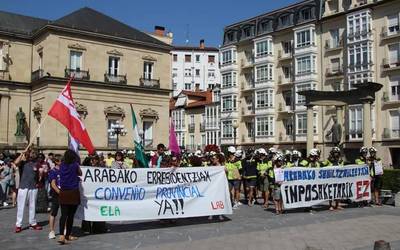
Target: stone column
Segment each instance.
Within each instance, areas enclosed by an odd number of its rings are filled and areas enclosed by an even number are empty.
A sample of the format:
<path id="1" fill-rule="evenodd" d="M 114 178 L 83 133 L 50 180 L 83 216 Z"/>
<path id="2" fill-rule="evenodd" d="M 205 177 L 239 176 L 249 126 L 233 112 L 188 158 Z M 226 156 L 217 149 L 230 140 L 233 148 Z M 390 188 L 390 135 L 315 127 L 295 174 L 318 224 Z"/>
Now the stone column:
<path id="1" fill-rule="evenodd" d="M 365 99 L 363 102 L 363 146 L 370 147 L 372 146 L 372 137 L 371 118 L 371 105 L 373 100 L 369 99 Z"/>
<path id="2" fill-rule="evenodd" d="M 313 105 L 307 105 L 307 155 L 314 146 L 314 131 L 313 120 L 314 114 L 313 109 Z"/>
<path id="3" fill-rule="evenodd" d="M 9 102 L 10 96 L 8 95 L 1 95 L 0 100 L 0 143 L 4 143 L 5 144 L 9 143 L 8 137 L 9 119 Z"/>

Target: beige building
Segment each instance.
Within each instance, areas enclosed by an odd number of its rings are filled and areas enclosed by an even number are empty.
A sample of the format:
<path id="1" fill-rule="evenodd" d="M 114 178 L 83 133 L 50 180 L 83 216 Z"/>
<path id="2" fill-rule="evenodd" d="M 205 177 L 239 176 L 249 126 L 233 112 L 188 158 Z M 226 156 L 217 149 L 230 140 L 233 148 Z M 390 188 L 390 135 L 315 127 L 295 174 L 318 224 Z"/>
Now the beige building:
<path id="1" fill-rule="evenodd" d="M 170 54 L 171 46 L 101 13 L 89 8 L 82 8 L 56 20 L 51 21 L 4 12 L 0 12 L 0 93 L 0 149 L 22 149 L 30 138 L 29 133 L 33 134 L 69 78 L 73 75 L 72 92 L 79 112 L 95 146 L 98 151 L 114 150 L 116 145 L 116 137 L 106 131 L 119 120 L 129 132 L 119 139 L 120 148 L 133 148 L 132 119 L 129 104 L 133 104 L 147 149 L 154 148 L 158 142 L 168 143 L 168 107 L 171 90 L 171 63 Z M 64 150 L 68 144 L 68 134 L 66 129 L 51 117 L 45 120 L 38 137 L 33 139 L 44 150 L 49 151 Z M 26 116 L 26 137 L 19 142 L 15 136 L 16 128 L 16 115 L 20 106 Z"/>
<path id="2" fill-rule="evenodd" d="M 238 124 L 236 142 L 243 147 L 254 145 L 274 146 L 281 149 L 302 149 L 305 153 L 307 144 L 307 110 L 304 97 L 296 92 L 304 90 L 339 91 L 354 89 L 355 84 L 370 81 L 380 83 L 383 87 L 376 95 L 374 102 L 370 105 L 346 105 L 336 110 L 335 106 L 310 106 L 308 118 L 313 116 L 313 121 L 308 123 L 309 128 L 313 127 L 310 144 L 321 149 L 325 157 L 333 145 L 325 135 L 333 124 L 332 116 L 337 116 L 343 128 L 342 144 L 347 160 L 353 160 L 357 155 L 360 147 L 372 136 L 372 145 L 376 147 L 385 164 L 400 166 L 400 32 L 399 19 L 400 1 L 388 0 L 331 0 L 321 1 L 307 0 L 227 26 L 224 30 L 224 42 L 220 50 L 221 92 L 221 109 L 222 145 L 234 144 L 234 123 Z M 370 108 L 372 112 L 363 113 L 363 107 Z"/>

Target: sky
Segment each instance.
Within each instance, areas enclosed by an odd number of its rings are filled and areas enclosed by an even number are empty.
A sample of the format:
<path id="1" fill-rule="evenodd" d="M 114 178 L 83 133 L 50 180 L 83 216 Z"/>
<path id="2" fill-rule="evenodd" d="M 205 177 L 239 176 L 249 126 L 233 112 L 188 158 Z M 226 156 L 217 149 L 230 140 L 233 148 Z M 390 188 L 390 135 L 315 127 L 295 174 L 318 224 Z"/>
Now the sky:
<path id="1" fill-rule="evenodd" d="M 155 25 L 163 26 L 174 34 L 174 45 L 184 45 L 188 38 L 190 45 L 198 45 L 201 38 L 205 40 L 206 46 L 217 46 L 221 45 L 223 34 L 223 28 L 228 25 L 300 1 L 301 0 L 1 0 L 0 10 L 31 16 L 54 20 L 83 7 L 90 7 L 129 25 L 143 31 L 153 31 Z"/>

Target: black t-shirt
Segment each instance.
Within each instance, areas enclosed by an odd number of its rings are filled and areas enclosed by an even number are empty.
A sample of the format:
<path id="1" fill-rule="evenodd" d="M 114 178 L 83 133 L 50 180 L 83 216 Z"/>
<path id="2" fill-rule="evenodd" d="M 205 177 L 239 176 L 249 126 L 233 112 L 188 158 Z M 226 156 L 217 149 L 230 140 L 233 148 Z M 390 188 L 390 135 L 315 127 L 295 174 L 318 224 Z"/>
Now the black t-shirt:
<path id="1" fill-rule="evenodd" d="M 258 175 L 257 166 L 257 162 L 253 159 L 243 159 L 242 162 L 243 172 L 243 176 L 252 176 L 256 177 Z"/>

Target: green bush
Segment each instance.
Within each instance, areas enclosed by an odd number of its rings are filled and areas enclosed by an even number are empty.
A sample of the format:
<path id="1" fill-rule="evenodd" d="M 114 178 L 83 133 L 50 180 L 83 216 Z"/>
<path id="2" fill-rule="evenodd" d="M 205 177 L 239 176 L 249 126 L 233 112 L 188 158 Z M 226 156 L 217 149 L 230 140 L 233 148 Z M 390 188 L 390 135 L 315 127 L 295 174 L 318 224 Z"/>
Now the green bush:
<path id="1" fill-rule="evenodd" d="M 392 192 L 396 193 L 400 191 L 400 169 L 387 169 L 389 170 L 384 170 L 383 181 L 383 189 L 392 190 Z"/>

